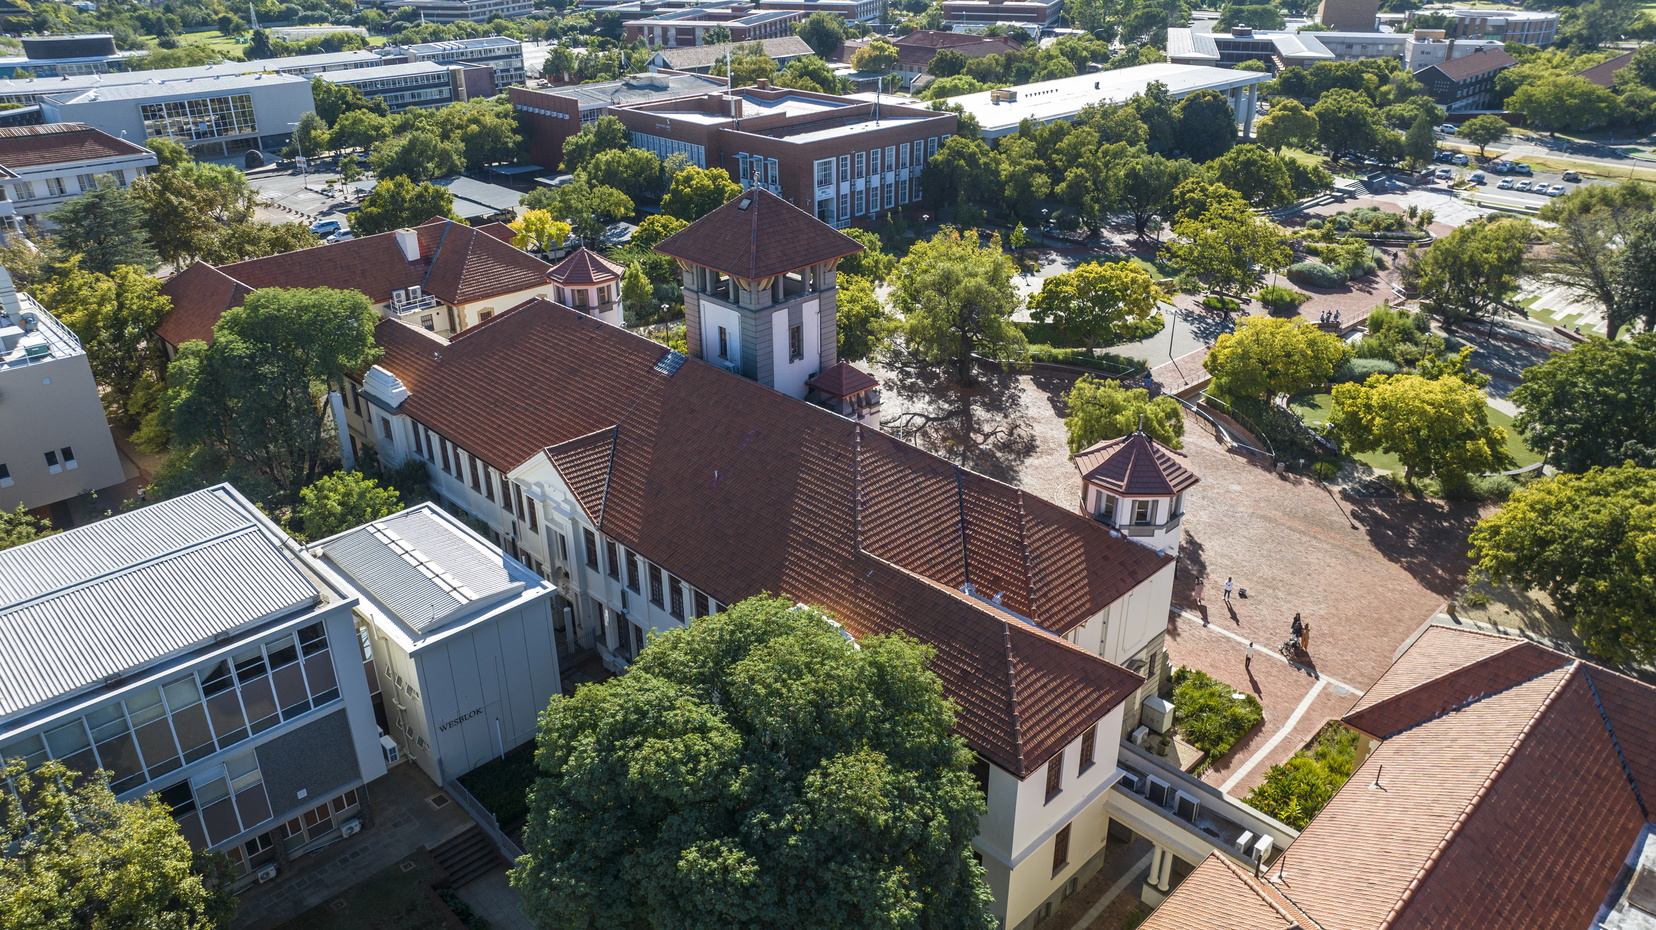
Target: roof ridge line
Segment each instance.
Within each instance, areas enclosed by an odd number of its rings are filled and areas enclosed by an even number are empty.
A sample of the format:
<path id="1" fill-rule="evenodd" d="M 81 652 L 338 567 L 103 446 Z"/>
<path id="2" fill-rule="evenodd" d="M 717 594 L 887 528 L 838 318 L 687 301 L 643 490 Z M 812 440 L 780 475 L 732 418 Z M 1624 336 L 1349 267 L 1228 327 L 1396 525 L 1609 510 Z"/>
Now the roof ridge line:
<path id="1" fill-rule="evenodd" d="M 959 467 L 952 465 L 957 501 L 957 523 L 959 540 L 962 552 L 962 576 L 966 585 L 971 585 L 969 548 L 970 542 L 964 490 Z"/>
<path id="2" fill-rule="evenodd" d="M 862 426 L 860 422 L 854 426 L 851 470 L 853 483 L 853 544 L 855 552 L 863 552 L 862 540 L 863 498 L 863 477 L 861 467 L 862 443 Z"/>
<path id="3" fill-rule="evenodd" d="M 421 282 L 422 291 L 428 286 L 429 279 L 436 265 L 445 243 L 448 234 L 453 224 L 452 221 L 445 225 L 435 248 L 428 262 L 427 268 Z M 418 245 L 417 227 L 415 227 L 416 245 Z"/>
<path id="4" fill-rule="evenodd" d="M 1539 722 L 1544 717 L 1583 664 L 1580 659 L 1573 659 L 1568 666 L 1569 670 L 1551 690 L 1532 714 L 1510 745 L 1418 870 L 1398 900 L 1377 926 L 1375 930 L 1388 930 L 1407 907 L 1427 876 L 1441 860 L 1443 853 L 1487 797 L 1494 783 L 1498 780 Z"/>
<path id="5" fill-rule="evenodd" d="M 1019 540 L 1025 571 L 1029 612 L 1032 617 L 1039 614 L 1036 602 L 1036 589 L 1033 576 L 1035 571 L 1029 540 L 1029 518 L 1024 503 L 1024 490 L 1018 487 L 1016 496 L 1019 522 Z"/>
<path id="6" fill-rule="evenodd" d="M 1593 665 L 1589 663 L 1582 663 L 1583 673 L 1602 721 L 1611 740 L 1620 765 L 1643 815 L 1649 821 L 1651 813 L 1645 802 L 1640 787 L 1623 751 L 1621 742 L 1602 700 L 1592 674 Z"/>
<path id="7" fill-rule="evenodd" d="M 166 550 L 142 561 L 126 565 L 90 578 L 82 578 L 29 598 L 0 606 L 0 615 L 42 603 L 46 601 L 148 568 L 186 554 L 203 549 L 229 539 L 253 533 L 262 535 L 262 530 L 256 523 L 248 522 L 240 526 L 219 532 L 209 537 L 193 540 L 187 544 Z"/>
<path id="8" fill-rule="evenodd" d="M 1024 747 L 1017 689 L 1017 677 L 1014 665 L 1011 631 L 1011 620 L 1002 618 L 1003 645 L 1006 657 L 1006 676 L 1011 724 L 1010 732 L 1014 735 L 1014 742 L 1016 758 L 1020 771 L 1029 772 L 1029 767 L 1024 755 Z"/>
<path id="9" fill-rule="evenodd" d="M 610 428 L 611 432 L 611 438 L 603 485 L 603 492 L 600 499 L 596 522 L 598 529 L 605 530 L 604 518 L 607 510 L 607 500 L 612 481 L 616 448 L 618 441 L 620 424 L 619 422 Z"/>
<path id="10" fill-rule="evenodd" d="M 1261 880 L 1258 876 L 1250 876 L 1227 857 L 1216 851 L 1209 853 L 1232 871 L 1255 896 L 1295 927 L 1301 926 L 1300 917 L 1290 913 L 1269 895 L 1263 893 L 1258 883 L 1266 885 L 1292 904 L 1292 900 L 1279 889 L 1269 883 L 1268 879 Z M 1294 903 L 1295 910 L 1320 929 L 1320 925 Z"/>
<path id="11" fill-rule="evenodd" d="M 1448 677 L 1492 662 L 1525 645 L 1528 640 L 1515 640 L 1508 648 L 1463 666 L 1448 671 L 1398 692 L 1346 717 L 1358 717 L 1368 714 L 1437 683 Z M 1474 701 L 1480 701 L 1506 692 L 1564 667 L 1566 663 L 1562 663 L 1530 677 L 1516 682 L 1497 691 L 1480 693 Z M 1410 731 L 1467 706 L 1465 703 L 1418 721 L 1391 734 L 1393 736 Z M 1391 738 L 1370 734 L 1382 739 Z M 1568 659 L 1560 653 L 1561 658 Z"/>

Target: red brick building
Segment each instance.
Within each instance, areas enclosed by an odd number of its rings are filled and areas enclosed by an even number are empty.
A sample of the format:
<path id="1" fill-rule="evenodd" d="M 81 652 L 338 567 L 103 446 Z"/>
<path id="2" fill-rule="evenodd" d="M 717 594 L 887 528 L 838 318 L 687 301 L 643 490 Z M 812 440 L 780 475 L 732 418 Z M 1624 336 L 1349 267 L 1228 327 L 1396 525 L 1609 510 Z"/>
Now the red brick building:
<path id="1" fill-rule="evenodd" d="M 723 168 L 746 188 L 763 187 L 831 225 L 839 227 L 920 201 L 923 163 L 957 130 L 957 117 L 952 113 L 761 85 L 728 91 L 618 107 L 611 110 L 631 130 L 633 143 L 665 158 L 682 152 L 697 167 Z"/>
<path id="2" fill-rule="evenodd" d="M 912 84 L 916 78 L 927 73 L 932 60 L 941 52 L 947 50 L 956 52 L 967 58 L 977 58 L 1021 49 L 1022 45 L 1015 40 L 1002 36 L 987 36 L 970 33 L 958 33 L 935 30 L 918 30 L 909 34 L 888 40 L 898 49 L 898 60 L 894 70 L 904 75 L 906 83 Z M 843 44 L 833 57 L 834 61 L 848 64 L 858 50 L 872 43 L 871 39 L 851 39 Z"/>
<path id="3" fill-rule="evenodd" d="M 707 93 L 726 86 L 725 78 L 696 74 L 662 74 L 632 75 L 618 81 L 542 89 L 514 86 L 508 89 L 508 99 L 526 130 L 530 162 L 555 170 L 562 164 L 564 141 L 606 114 L 612 106 L 670 99 L 674 97 Z"/>

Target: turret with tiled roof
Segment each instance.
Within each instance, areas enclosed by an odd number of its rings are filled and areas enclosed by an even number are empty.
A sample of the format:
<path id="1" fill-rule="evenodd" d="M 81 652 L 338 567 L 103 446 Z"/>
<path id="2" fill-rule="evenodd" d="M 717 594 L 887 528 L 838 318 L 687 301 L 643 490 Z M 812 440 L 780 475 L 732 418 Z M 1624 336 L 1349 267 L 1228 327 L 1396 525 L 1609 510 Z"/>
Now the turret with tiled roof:
<path id="1" fill-rule="evenodd" d="M 1138 430 L 1126 436 L 1101 441 L 1077 454 L 1073 459 L 1082 481 L 1082 511 L 1121 530 L 1125 535 L 1165 552 L 1176 552 L 1181 534 L 1184 492 L 1200 481 L 1182 460 L 1182 456 Z"/>

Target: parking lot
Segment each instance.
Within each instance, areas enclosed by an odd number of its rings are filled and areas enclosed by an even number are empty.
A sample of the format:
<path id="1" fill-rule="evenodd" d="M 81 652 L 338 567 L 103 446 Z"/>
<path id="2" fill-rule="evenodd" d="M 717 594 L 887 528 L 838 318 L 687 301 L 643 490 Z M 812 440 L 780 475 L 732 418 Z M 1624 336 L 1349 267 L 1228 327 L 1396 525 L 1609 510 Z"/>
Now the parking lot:
<path id="1" fill-rule="evenodd" d="M 1614 182 L 1568 172 L 1533 170 L 1528 174 L 1521 172 L 1530 166 L 1519 163 L 1507 172 L 1499 170 L 1500 166 L 1515 163 L 1492 160 L 1481 166 L 1476 159 L 1468 159 L 1466 164 L 1438 162 L 1431 167 L 1437 184 L 1450 185 L 1460 182 L 1469 182 L 1475 186 L 1469 190 L 1482 202 L 1498 206 L 1510 206 L 1533 210 L 1538 209 L 1554 197 L 1561 196 L 1586 184 Z M 1440 151 L 1440 156 L 1457 156 L 1454 152 Z"/>

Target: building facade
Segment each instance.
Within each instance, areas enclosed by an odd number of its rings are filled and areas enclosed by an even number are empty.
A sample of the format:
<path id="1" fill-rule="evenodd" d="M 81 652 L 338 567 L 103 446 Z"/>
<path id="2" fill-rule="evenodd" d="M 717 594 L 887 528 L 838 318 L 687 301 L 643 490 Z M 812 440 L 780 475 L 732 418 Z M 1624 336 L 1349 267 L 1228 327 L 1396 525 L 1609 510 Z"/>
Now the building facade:
<path id="1" fill-rule="evenodd" d="M 358 833 L 371 809 L 367 784 L 387 771 L 363 671 L 364 651 L 352 616 L 360 597 L 232 488 L 223 484 L 0 552 L 0 618 L 11 635 L 0 657 L 0 757 L 23 760 L 32 769 L 51 757 L 78 771 L 108 770 L 113 791 L 124 801 L 159 793 L 193 847 L 223 852 L 232 862 L 238 887 L 274 878 L 295 858 Z"/>
<path id="2" fill-rule="evenodd" d="M 608 113 L 611 107 L 632 103 L 664 100 L 707 93 L 727 86 L 726 79 L 698 74 L 642 74 L 629 76 L 619 81 L 551 88 L 511 87 L 507 96 L 524 127 L 530 161 L 550 169 L 556 169 L 563 163 L 563 143 L 570 137 Z"/>
<path id="3" fill-rule="evenodd" d="M 1486 108 L 1490 102 L 1495 76 L 1500 72 L 1516 64 L 1516 60 L 1501 48 L 1485 50 L 1481 48 L 1473 54 L 1460 57 L 1416 71 L 1414 75 L 1434 101 L 1450 112 L 1478 111 Z"/>
<path id="4" fill-rule="evenodd" d="M 388 0 L 385 6 L 388 13 L 393 14 L 403 9 L 412 9 L 417 11 L 423 21 L 434 23 L 472 22 L 483 23 L 496 18 L 515 19 L 530 14 L 534 8 L 532 0 Z"/>
<path id="5" fill-rule="evenodd" d="M 318 76 L 330 83 L 355 89 L 368 98 L 383 102 L 392 113 L 413 107 L 424 108 L 444 106 L 466 97 L 452 68 L 435 62 L 420 61 L 325 73 Z"/>
<path id="6" fill-rule="evenodd" d="M 126 479 L 101 402 L 101 395 L 86 354 L 75 336 L 32 298 L 15 290 L 9 274 L 0 268 L 0 438 L 0 509 L 39 508 L 120 483 Z"/>
<path id="7" fill-rule="evenodd" d="M 0 86 L 0 98 L 20 103 L 19 97 L 36 97 L 46 123 L 79 122 L 125 140 L 166 138 L 184 145 L 194 157 L 204 159 L 226 157 L 252 149 L 275 150 L 289 143 L 293 124 L 315 108 L 308 78 L 295 75 L 178 69 L 191 73 L 178 78 L 156 72 L 152 82 L 107 84 L 79 90 L 51 91 L 52 82 L 10 81 Z"/>
<path id="8" fill-rule="evenodd" d="M 661 13 L 650 17 L 627 22 L 625 26 L 626 42 L 631 43 L 642 40 L 653 47 L 676 48 L 703 45 L 707 31 L 720 27 L 728 30 L 732 43 L 744 43 L 793 35 L 792 24 L 805 20 L 807 14 L 796 9 L 761 9 L 749 4 L 734 0 L 728 3 L 710 4 Z"/>
<path id="9" fill-rule="evenodd" d="M 96 188 L 102 179 L 122 187 L 156 167 L 158 157 L 146 148 L 78 123 L 0 128 L 0 222 L 8 231 L 52 227 L 46 215 L 71 198 Z"/>
<path id="10" fill-rule="evenodd" d="M 1081 510 L 1095 519 L 1164 553 L 1175 553 L 1182 537 L 1185 493 L 1199 481 L 1193 472 L 1181 461 L 1182 457 L 1139 431 L 1124 437 L 1102 441 L 1076 454 L 1073 460 L 1082 482 Z"/>
<path id="11" fill-rule="evenodd" d="M 682 152 L 697 167 L 723 168 L 746 189 L 762 188 L 785 199 L 829 225 L 843 227 L 920 201 L 923 165 L 956 130 L 958 121 L 954 113 L 761 85 L 723 92 L 613 108 L 612 112 L 630 129 L 633 145 L 666 157 Z"/>
<path id="12" fill-rule="evenodd" d="M 1121 105 L 1154 83 L 1161 84 L 1174 99 L 1181 99 L 1199 90 L 1214 90 L 1224 95 L 1231 104 L 1241 133 L 1250 135 L 1258 97 L 1258 86 L 1271 78 L 1268 74 L 1185 64 L 1157 63 L 1027 84 L 949 98 L 951 104 L 958 104 L 979 121 L 983 138 L 992 139 L 1017 132 L 1026 119 L 1040 125 L 1061 120 L 1072 120 L 1090 105 Z"/>
<path id="13" fill-rule="evenodd" d="M 1321 0 L 1317 10 L 1317 21 L 1331 30 L 1340 32 L 1369 33 L 1377 31 L 1377 19 L 1379 11 L 1379 0 Z"/>
<path id="14" fill-rule="evenodd" d="M 1450 32 L 1456 38 L 1483 38 L 1506 42 L 1516 42 L 1543 47 L 1551 44 L 1555 38 L 1560 18 L 1559 12 L 1540 11 L 1466 9 L 1444 10 L 1452 21 Z"/>
<path id="15" fill-rule="evenodd" d="M 561 688 L 552 610 L 552 586 L 442 510 L 428 502 L 312 544 L 306 551 L 339 573 L 366 596 L 356 611 L 362 636 L 371 646 L 381 710 L 403 758 L 413 761 L 440 786 L 534 738 L 538 717 Z M 367 374 L 365 397 L 382 404 L 383 368 Z"/>
<path id="16" fill-rule="evenodd" d="M 1064 8 L 1064 0 L 943 0 L 943 19 L 945 24 L 953 28 L 983 26 L 998 24 L 1015 24 L 1027 27 L 1051 27 L 1059 24 Z"/>
<path id="17" fill-rule="evenodd" d="M 906 84 L 912 85 L 917 78 L 928 73 L 931 62 L 940 53 L 948 49 L 969 59 L 1004 53 L 1022 48 L 1022 44 L 1003 36 L 986 36 L 970 33 L 958 33 L 935 30 L 917 30 L 906 35 L 888 40 L 898 49 L 898 61 L 892 70 L 903 75 Z M 873 39 L 853 39 L 845 42 L 832 57 L 832 61 L 848 64 L 858 50 L 870 44 Z"/>
<path id="18" fill-rule="evenodd" d="M 493 93 L 504 93 L 509 86 L 525 83 L 526 71 L 522 41 L 499 36 L 487 37 L 415 44 L 407 46 L 388 46 L 379 50 L 382 60 L 401 59 L 407 62 L 432 62 L 440 64 L 462 64 L 487 67 L 493 70 Z"/>
<path id="19" fill-rule="evenodd" d="M 99 74 L 127 69 L 137 59 L 146 56 L 148 51 L 118 51 L 113 36 L 108 34 L 86 34 L 82 35 L 58 35 L 26 36 L 21 39 L 24 55 L 0 57 L 0 78 L 11 79 L 21 72 L 37 78 L 49 78 L 76 75 Z"/>

